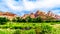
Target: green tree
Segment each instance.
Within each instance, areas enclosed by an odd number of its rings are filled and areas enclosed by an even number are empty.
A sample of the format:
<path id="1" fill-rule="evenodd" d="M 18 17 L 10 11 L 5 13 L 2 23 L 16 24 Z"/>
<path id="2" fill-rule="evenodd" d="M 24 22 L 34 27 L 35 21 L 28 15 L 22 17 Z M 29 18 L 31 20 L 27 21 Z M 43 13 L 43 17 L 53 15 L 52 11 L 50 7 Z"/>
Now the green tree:
<path id="1" fill-rule="evenodd" d="M 13 22 L 17 22 L 17 19 L 13 18 L 12 21 Z"/>
<path id="2" fill-rule="evenodd" d="M 51 22 L 53 22 L 57 19 L 53 18 L 55 17 L 47 16 L 47 20 L 44 21 L 48 23 Z"/>
<path id="3" fill-rule="evenodd" d="M 31 17 L 29 16 L 28 17 L 27 16 L 25 20 L 27 21 L 25 22 L 31 22 Z"/>
<path id="4" fill-rule="evenodd" d="M 36 18 L 35 21 L 38 22 L 42 22 L 42 18 L 40 16 Z"/>
<path id="5" fill-rule="evenodd" d="M 25 22 L 25 19 L 23 19 L 20 17 L 15 17 L 17 18 L 13 18 L 12 21 L 15 22 Z"/>
<path id="6" fill-rule="evenodd" d="M 0 17 L 0 24 L 4 24 L 8 22 L 10 20 L 5 17 Z"/>

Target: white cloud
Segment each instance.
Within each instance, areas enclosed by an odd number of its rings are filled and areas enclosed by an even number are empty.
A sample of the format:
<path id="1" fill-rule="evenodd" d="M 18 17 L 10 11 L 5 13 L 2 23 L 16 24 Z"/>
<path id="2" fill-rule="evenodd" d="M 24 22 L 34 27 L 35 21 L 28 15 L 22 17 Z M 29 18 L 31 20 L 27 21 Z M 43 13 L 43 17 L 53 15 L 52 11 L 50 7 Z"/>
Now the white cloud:
<path id="1" fill-rule="evenodd" d="M 5 0 L 6 3 L 8 7 L 14 10 L 24 10 L 22 9 L 27 10 L 31 10 L 37 8 L 48 8 L 46 9 L 51 8 L 49 9 L 56 7 L 54 6 L 60 5 L 60 1 L 58 0 L 43 0 L 41 1 L 37 0 L 36 2 L 26 1 L 28 0 L 23 0 L 23 2 L 22 2 L 24 6 L 19 5 L 17 6 L 14 6 L 15 3 L 17 5 L 17 4 L 18 3 L 13 0 Z"/>
<path id="2" fill-rule="evenodd" d="M 54 8 L 59 6 L 60 8 L 60 0 L 38 0 L 34 2 L 29 1 L 25 0 L 21 1 L 21 4 L 20 2 L 16 2 L 13 0 L 4 0 L 7 6 L 12 10 L 17 11 L 21 11 L 25 10 L 30 11 L 36 9 L 41 9 L 46 10 L 50 10 Z"/>
<path id="3" fill-rule="evenodd" d="M 16 10 L 20 11 L 18 10 L 23 10 L 23 7 L 18 5 L 17 6 L 17 2 L 15 2 L 12 0 L 5 0 L 7 6 L 11 9 L 16 11 Z M 16 3 L 16 7 L 15 5 Z"/>

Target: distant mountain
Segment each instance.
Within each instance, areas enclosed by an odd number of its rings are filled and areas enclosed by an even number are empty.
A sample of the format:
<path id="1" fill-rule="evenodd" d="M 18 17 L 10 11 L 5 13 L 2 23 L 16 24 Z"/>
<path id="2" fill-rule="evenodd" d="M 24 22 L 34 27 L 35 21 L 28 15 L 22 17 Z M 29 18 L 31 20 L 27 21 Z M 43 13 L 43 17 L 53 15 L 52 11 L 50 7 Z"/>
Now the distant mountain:
<path id="1" fill-rule="evenodd" d="M 39 16 L 43 19 L 45 20 L 46 19 L 51 18 L 56 19 L 60 19 L 60 16 L 53 13 L 54 12 L 49 11 L 46 13 L 42 11 L 38 10 L 37 9 L 36 13 L 25 14 L 22 16 L 20 17 L 23 18 L 24 19 L 29 16 L 32 18 L 35 18 Z M 17 16 L 18 15 L 8 12 L 0 12 L 0 16 L 6 17 L 10 19 L 17 17 Z M 18 16 L 19 17 L 21 16 Z"/>
<path id="2" fill-rule="evenodd" d="M 17 16 L 18 15 L 8 12 L 0 12 L 0 17 L 5 17 L 9 19 L 11 19 Z"/>
<path id="3" fill-rule="evenodd" d="M 37 9 L 36 13 L 32 13 L 23 15 L 22 18 L 26 18 L 28 16 L 32 17 L 30 18 L 35 18 L 39 16 L 43 19 L 46 19 L 51 17 L 52 18 L 56 19 L 60 19 L 60 16 L 59 15 L 55 15 L 53 12 L 49 11 L 46 13 L 42 11 L 38 10 Z"/>

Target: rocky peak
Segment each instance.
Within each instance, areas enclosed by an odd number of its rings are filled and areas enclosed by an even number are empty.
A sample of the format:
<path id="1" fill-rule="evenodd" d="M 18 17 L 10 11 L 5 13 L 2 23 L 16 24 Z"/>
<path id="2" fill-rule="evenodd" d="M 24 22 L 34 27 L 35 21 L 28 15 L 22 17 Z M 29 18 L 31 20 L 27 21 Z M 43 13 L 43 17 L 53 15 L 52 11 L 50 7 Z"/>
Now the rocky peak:
<path id="1" fill-rule="evenodd" d="M 35 18 L 35 14 L 33 13 L 31 13 L 30 16 L 31 18 Z"/>
<path id="2" fill-rule="evenodd" d="M 47 15 L 50 16 L 52 15 L 52 12 L 50 11 L 48 11 Z"/>
<path id="3" fill-rule="evenodd" d="M 32 16 L 34 13 L 31 13 Z"/>
<path id="4" fill-rule="evenodd" d="M 35 14 L 35 16 L 41 16 L 45 15 L 45 12 L 38 10 Z"/>
<path id="5" fill-rule="evenodd" d="M 49 11 L 48 10 L 47 16 L 55 17 L 55 14 L 53 12 Z"/>
<path id="6" fill-rule="evenodd" d="M 26 14 L 23 16 L 22 17 L 22 18 L 26 18 L 28 16 L 32 17 L 30 18 L 35 18 L 39 16 L 43 19 L 45 19 L 43 20 L 47 19 L 48 16 L 48 18 L 51 17 L 55 19 L 60 19 L 60 16 L 59 15 L 55 15 L 53 12 L 49 11 L 46 13 L 42 11 L 38 10 L 39 11 L 36 11 L 35 15 L 34 13 Z"/>

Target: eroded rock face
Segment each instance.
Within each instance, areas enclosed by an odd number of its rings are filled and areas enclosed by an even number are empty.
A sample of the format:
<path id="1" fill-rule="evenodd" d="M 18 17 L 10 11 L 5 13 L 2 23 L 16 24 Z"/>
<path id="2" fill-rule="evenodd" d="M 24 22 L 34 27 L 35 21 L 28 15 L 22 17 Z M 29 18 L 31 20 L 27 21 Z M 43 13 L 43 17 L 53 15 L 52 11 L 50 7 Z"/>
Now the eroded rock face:
<path id="1" fill-rule="evenodd" d="M 30 16 L 31 18 L 35 18 L 35 14 L 33 13 L 31 13 Z"/>
<path id="2" fill-rule="evenodd" d="M 38 10 L 35 14 L 35 18 L 36 17 L 40 16 L 42 19 L 46 19 L 46 13 L 42 11 Z"/>
<path id="3" fill-rule="evenodd" d="M 60 20 L 60 16 L 59 15 L 55 15 L 55 18 Z"/>
<path id="4" fill-rule="evenodd" d="M 50 11 L 47 13 L 47 16 L 55 17 L 55 14 Z"/>
<path id="5" fill-rule="evenodd" d="M 36 18 L 38 16 L 44 16 L 45 14 L 46 13 L 39 10 L 35 13 Z"/>
<path id="6" fill-rule="evenodd" d="M 42 11 L 38 10 L 37 9 L 36 13 L 25 14 L 21 17 L 24 19 L 29 16 L 32 18 L 35 18 L 39 16 L 43 19 L 47 19 L 47 17 L 52 17 L 56 19 L 60 19 L 60 16 L 59 15 L 55 15 L 54 13 L 50 11 L 46 13 Z M 0 12 L 0 16 L 4 16 L 10 19 L 11 19 L 17 16 L 18 15 L 8 12 Z"/>
<path id="7" fill-rule="evenodd" d="M 3 12 L 3 15 L 10 16 L 15 16 L 17 15 L 9 12 L 5 12 L 4 14 Z"/>
<path id="8" fill-rule="evenodd" d="M 0 16 L 4 15 L 3 14 L 3 12 L 0 12 Z"/>
<path id="9" fill-rule="evenodd" d="M 48 16 L 52 17 L 56 19 L 60 19 L 60 16 L 53 13 L 54 12 L 49 11 L 47 14 L 47 16 Z"/>
<path id="10" fill-rule="evenodd" d="M 16 14 L 15 14 L 8 12 L 0 12 L 0 17 L 5 17 L 11 20 L 15 17 L 16 17 Z"/>
<path id="11" fill-rule="evenodd" d="M 9 12 L 0 12 L 0 16 L 15 16 L 17 15 Z"/>
<path id="12" fill-rule="evenodd" d="M 21 17 L 24 19 L 29 16 L 29 14 L 25 14 Z"/>
<path id="13" fill-rule="evenodd" d="M 21 17 L 24 19 L 29 16 L 32 18 L 36 18 L 35 17 L 34 13 L 30 13 L 32 14 L 25 14 Z"/>

